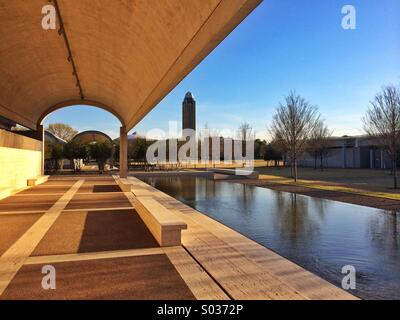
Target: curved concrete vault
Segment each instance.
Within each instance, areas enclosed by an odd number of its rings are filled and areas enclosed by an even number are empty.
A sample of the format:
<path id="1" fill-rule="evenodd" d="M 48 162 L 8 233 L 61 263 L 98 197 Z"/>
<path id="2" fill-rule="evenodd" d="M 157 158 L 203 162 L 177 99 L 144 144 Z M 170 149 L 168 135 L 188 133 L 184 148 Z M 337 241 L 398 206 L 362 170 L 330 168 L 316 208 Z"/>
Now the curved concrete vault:
<path id="1" fill-rule="evenodd" d="M 106 134 L 100 131 L 94 130 L 86 130 L 88 131 L 83 131 L 74 136 L 72 140 L 73 141 L 79 142 L 84 144 L 94 142 L 98 142 L 96 143 L 103 142 L 112 142 L 112 139 Z"/>
<path id="2" fill-rule="evenodd" d="M 104 108 L 118 117 L 127 132 L 136 124 L 198 64 L 259 4 L 260 0 L 128 0 L 113 1 L 103 0 L 96 1 L 85 0 L 14 0 L 0 3 L 0 115 L 32 129 L 36 128 L 48 113 L 66 105 L 77 104 L 95 105 Z M 57 30 L 43 30 L 41 23 L 43 6 L 51 3 L 57 8 Z"/>

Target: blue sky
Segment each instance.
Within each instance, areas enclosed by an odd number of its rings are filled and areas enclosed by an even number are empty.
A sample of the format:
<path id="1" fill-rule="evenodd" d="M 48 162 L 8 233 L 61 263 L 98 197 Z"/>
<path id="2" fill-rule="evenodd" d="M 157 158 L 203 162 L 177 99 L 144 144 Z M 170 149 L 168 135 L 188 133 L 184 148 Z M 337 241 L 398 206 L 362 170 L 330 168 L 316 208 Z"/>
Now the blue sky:
<path id="1" fill-rule="evenodd" d="M 322 116 L 336 135 L 363 133 L 361 119 L 370 101 L 384 84 L 400 85 L 400 0 L 359 0 L 355 1 L 325 0 L 266 0 L 244 21 L 190 74 L 132 130 L 144 133 L 153 128 L 168 129 L 168 120 L 181 122 L 181 104 L 186 91 L 192 91 L 197 101 L 197 127 L 201 128 L 207 123 L 209 128 L 221 129 L 225 128 L 236 129 L 243 120 L 251 124 L 258 137 L 265 138 L 276 106 L 290 90 L 294 90 L 319 107 Z M 57 111 L 47 117 L 46 123 L 59 122 L 69 123 L 80 131 L 91 129 L 101 130 L 116 138 L 119 133 L 119 122 L 111 115 L 102 110 L 85 107 L 72 107 Z M 346 3 L 356 7 L 357 26 L 356 30 L 344 30 L 341 26 L 342 15 L 341 10 Z"/>

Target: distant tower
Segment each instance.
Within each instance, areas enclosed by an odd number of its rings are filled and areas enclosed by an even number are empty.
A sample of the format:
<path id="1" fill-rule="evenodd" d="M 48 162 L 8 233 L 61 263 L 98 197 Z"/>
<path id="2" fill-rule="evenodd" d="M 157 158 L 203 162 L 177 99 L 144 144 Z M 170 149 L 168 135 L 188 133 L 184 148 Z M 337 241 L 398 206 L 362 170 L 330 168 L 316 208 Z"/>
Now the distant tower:
<path id="1" fill-rule="evenodd" d="M 182 106 L 182 129 L 191 129 L 196 130 L 196 102 L 191 92 L 187 92 L 183 101 Z"/>

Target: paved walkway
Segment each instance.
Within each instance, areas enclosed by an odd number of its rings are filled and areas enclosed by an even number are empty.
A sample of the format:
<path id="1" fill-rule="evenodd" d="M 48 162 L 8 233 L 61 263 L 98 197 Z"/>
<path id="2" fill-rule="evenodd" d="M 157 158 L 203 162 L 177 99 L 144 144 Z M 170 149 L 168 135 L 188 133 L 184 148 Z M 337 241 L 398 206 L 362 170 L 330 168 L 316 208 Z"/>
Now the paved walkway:
<path id="1" fill-rule="evenodd" d="M 131 193 L 123 193 L 111 176 L 68 176 L 64 177 L 54 177 L 44 184 L 31 188 L 0 201 L 0 299 L 228 299 L 350 299 L 354 297 L 265 248 L 172 198 L 134 178 L 137 193 L 150 193 L 189 225 L 182 235 L 183 246 L 161 248 L 135 211 L 135 196 Z M 54 266 L 56 271 L 56 290 L 45 290 L 42 286 L 43 275 L 42 268 L 48 265 Z"/>
<path id="2" fill-rule="evenodd" d="M 189 288 L 190 280 L 183 279 L 180 273 L 189 271 L 205 288 L 209 288 L 207 297 L 218 298 L 226 297 L 222 291 L 181 247 L 164 249 L 159 247 L 156 241 L 138 216 L 131 203 L 118 186 L 112 177 L 91 177 L 67 178 L 59 177 L 0 201 L 0 299 L 175 299 L 187 299 L 206 298 L 200 293 Z M 56 269 L 56 290 L 43 290 L 42 285 L 42 266 L 51 264 Z"/>

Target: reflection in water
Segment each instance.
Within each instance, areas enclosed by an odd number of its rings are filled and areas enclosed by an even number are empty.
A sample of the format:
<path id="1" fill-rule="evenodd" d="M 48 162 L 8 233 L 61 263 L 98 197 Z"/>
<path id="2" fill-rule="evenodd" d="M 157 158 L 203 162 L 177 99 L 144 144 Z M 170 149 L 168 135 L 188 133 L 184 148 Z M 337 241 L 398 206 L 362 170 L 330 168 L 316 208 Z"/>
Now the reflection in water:
<path id="1" fill-rule="evenodd" d="M 301 248 L 306 245 L 312 245 L 313 241 L 318 241 L 319 224 L 315 223 L 307 210 L 309 209 L 308 204 L 309 199 L 293 193 L 288 193 L 279 192 L 275 193 L 276 203 L 275 209 L 270 211 L 274 214 L 273 220 L 275 232 L 277 233 L 277 238 L 281 241 L 281 245 L 286 243 L 292 248 Z"/>
<path id="2" fill-rule="evenodd" d="M 353 293 L 363 298 L 388 299 L 400 299 L 400 222 L 399 213 L 359 206 L 272 190 L 263 188 L 196 177 L 164 177 L 162 178 L 141 178 L 146 182 L 241 233 L 339 286 L 343 276 L 340 271 L 344 265 L 354 265 L 357 273 L 357 289 Z"/>
<path id="3" fill-rule="evenodd" d="M 370 227 L 368 235 L 371 239 L 373 239 L 372 243 L 377 251 L 378 249 L 380 253 L 386 255 L 391 255 L 394 253 L 399 254 L 400 241 L 400 237 L 397 237 L 400 224 L 399 212 L 387 211 L 384 219 L 379 216 L 372 216 L 369 221 Z M 393 251 L 392 248 L 397 249 Z M 400 256 L 397 257 L 400 259 Z"/>

